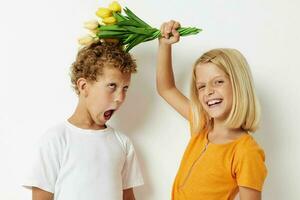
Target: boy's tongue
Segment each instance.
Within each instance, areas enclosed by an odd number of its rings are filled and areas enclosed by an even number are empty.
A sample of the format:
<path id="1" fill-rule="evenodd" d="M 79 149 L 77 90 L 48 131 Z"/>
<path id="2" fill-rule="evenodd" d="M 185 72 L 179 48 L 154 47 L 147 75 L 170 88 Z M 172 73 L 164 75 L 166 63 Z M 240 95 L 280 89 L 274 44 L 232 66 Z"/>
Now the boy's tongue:
<path id="1" fill-rule="evenodd" d="M 113 113 L 113 110 L 109 110 L 104 113 L 104 118 L 107 120 L 109 120 L 111 117 Z"/>

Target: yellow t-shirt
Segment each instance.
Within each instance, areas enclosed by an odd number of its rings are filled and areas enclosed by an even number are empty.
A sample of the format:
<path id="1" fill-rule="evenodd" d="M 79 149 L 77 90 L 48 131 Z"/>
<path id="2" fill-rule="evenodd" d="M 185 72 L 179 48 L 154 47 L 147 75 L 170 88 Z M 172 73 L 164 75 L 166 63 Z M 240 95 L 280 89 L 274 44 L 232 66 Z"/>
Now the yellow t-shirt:
<path id="1" fill-rule="evenodd" d="M 253 137 L 248 134 L 242 136 L 236 140 L 225 144 L 219 144 L 209 143 L 207 137 L 207 132 L 203 132 L 192 136 L 184 154 L 180 167 L 174 182 L 172 194 L 172 200 L 233 200 L 238 191 L 238 187 L 242 186 L 261 191 L 267 174 L 267 170 L 264 162 L 265 158 L 264 152 L 255 141 Z"/>

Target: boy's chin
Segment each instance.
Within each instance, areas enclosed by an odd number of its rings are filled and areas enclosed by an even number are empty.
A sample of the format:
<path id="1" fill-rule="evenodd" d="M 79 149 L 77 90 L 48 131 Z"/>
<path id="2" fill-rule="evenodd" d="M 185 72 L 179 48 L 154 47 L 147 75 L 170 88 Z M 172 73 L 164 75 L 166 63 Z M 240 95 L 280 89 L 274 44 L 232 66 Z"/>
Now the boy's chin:
<path id="1" fill-rule="evenodd" d="M 93 119 L 95 124 L 100 127 L 106 127 L 105 123 L 108 121 L 106 120 L 102 117 L 103 118 L 98 119 L 100 118 Z"/>

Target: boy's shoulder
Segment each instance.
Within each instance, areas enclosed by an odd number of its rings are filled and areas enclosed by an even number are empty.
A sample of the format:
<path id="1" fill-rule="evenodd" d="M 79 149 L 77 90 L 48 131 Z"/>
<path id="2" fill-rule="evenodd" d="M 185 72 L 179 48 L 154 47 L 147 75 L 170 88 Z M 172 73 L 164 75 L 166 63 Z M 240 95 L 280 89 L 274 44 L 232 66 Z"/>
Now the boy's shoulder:
<path id="1" fill-rule="evenodd" d="M 41 135 L 40 139 L 40 143 L 46 143 L 51 142 L 58 141 L 65 138 L 66 136 L 66 126 L 64 122 L 60 122 L 47 128 L 45 132 Z"/>
<path id="2" fill-rule="evenodd" d="M 123 147 L 125 151 L 128 152 L 129 149 L 133 147 L 132 141 L 131 140 L 124 132 L 114 128 L 110 126 L 109 126 L 112 130 L 114 134 L 120 143 L 122 147 L 122 149 Z"/>

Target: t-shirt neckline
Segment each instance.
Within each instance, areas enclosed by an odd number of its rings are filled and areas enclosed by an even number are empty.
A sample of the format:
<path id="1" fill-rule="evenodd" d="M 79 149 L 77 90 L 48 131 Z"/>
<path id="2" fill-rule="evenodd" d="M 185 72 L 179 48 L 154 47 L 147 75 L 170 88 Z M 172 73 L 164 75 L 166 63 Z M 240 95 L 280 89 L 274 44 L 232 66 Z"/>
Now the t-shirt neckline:
<path id="1" fill-rule="evenodd" d="M 111 127 L 110 126 L 106 124 L 106 128 L 102 129 L 94 130 L 96 129 L 84 129 L 76 126 L 67 120 L 65 120 L 65 125 L 70 129 L 73 131 L 85 134 L 102 135 L 106 133 L 109 133 L 111 131 Z"/>
<path id="2" fill-rule="evenodd" d="M 229 146 L 233 144 L 237 143 L 245 138 L 250 136 L 249 133 L 247 133 L 232 141 L 231 141 L 224 143 L 214 143 L 210 141 L 209 142 L 208 136 L 208 132 L 207 130 L 204 134 L 204 137 L 205 143 L 210 145 L 211 146 L 221 147 L 225 146 Z"/>

